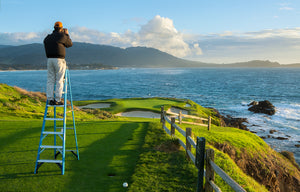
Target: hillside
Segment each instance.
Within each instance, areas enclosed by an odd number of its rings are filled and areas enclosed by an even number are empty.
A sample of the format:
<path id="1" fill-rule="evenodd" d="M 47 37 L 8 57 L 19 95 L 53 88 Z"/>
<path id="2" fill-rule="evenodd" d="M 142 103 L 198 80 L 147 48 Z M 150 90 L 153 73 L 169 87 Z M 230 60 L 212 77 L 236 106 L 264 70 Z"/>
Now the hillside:
<path id="1" fill-rule="evenodd" d="M 72 48 L 66 49 L 66 59 L 70 68 L 73 69 L 92 69 L 118 67 L 179 67 L 200 65 L 203 63 L 180 59 L 156 49 L 143 47 L 134 47 L 123 49 L 122 48 L 104 45 L 99 45 L 75 42 Z M 46 69 L 46 59 L 43 44 L 27 44 L 29 45 L 14 46 L 1 48 L 0 57 L 0 69 L 6 70 L 7 69 Z"/>
<path id="2" fill-rule="evenodd" d="M 81 157 L 81 161 L 74 161 L 68 157 L 66 175 L 62 177 L 58 176 L 60 172 L 55 166 L 49 166 L 42 169 L 38 175 L 33 175 L 33 168 L 42 120 L 45 97 L 43 93 L 30 92 L 16 87 L 11 87 L 0 83 L 0 138 L 1 150 L 0 161 L 0 179 L 4 178 L 5 182 L 0 183 L 0 191 L 6 190 L 11 191 L 38 191 L 42 189 L 45 191 L 54 190 L 53 186 L 61 186 L 64 191 L 71 191 L 76 189 L 82 191 L 88 191 L 101 188 L 102 191 L 124 191 L 119 187 L 125 180 L 130 181 L 128 191 L 173 191 L 179 188 L 183 191 L 195 191 L 197 174 L 194 166 L 185 159 L 185 152 L 180 148 L 167 149 L 176 141 L 164 133 L 158 119 L 114 117 L 109 113 L 113 114 L 126 111 L 143 110 L 157 112 L 162 104 L 167 108 L 174 106 L 187 110 L 191 114 L 205 117 L 216 114 L 213 110 L 204 108 L 190 100 L 159 98 L 150 98 L 114 99 L 102 101 L 76 101 L 76 105 L 84 105 L 94 103 L 110 103 L 111 107 L 104 109 L 108 112 L 99 109 L 81 110 L 77 109 L 75 113 L 77 121 L 78 135 Z M 213 117 L 213 124 L 211 132 L 204 128 L 186 124 L 181 124 L 182 128 L 191 127 L 195 136 L 205 137 L 209 148 L 214 148 L 216 153 L 215 162 L 228 174 L 248 191 L 276 191 L 300 191 L 300 171 L 287 158 L 273 150 L 260 138 L 253 133 L 235 128 L 218 126 L 219 122 L 217 117 Z M 216 177 L 216 183 L 221 187 L 222 191 L 231 191 L 221 178 Z M 115 175 L 113 178 L 106 175 Z M 36 187 L 41 184 L 42 188 Z M 181 181 L 182 185 L 178 185 Z"/>
<path id="3" fill-rule="evenodd" d="M 72 69 L 99 69 L 103 68 L 126 67 L 142 68 L 155 67 L 257 67 L 300 67 L 299 64 L 289 65 L 281 65 L 275 62 L 255 60 L 247 62 L 243 62 L 230 64 L 213 64 L 187 60 L 178 58 L 166 53 L 153 48 L 141 47 L 130 47 L 125 49 L 111 46 L 74 42 L 73 47 L 68 49 L 66 59 L 71 70 Z M 43 44 L 36 44 L 31 44 L 16 46 L 4 46 L 0 45 L 0 70 L 13 70 L 46 69 L 46 59 Z"/>

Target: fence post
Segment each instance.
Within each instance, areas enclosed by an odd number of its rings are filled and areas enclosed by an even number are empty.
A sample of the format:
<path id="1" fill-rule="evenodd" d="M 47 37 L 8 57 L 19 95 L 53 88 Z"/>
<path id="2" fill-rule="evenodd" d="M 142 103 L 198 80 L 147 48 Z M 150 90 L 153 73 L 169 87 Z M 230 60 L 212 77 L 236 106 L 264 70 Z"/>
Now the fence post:
<path id="1" fill-rule="evenodd" d="M 164 117 L 163 118 L 164 113 L 163 115 L 164 110 L 164 106 L 161 106 L 161 117 L 160 122 L 163 123 Z"/>
<path id="2" fill-rule="evenodd" d="M 178 116 L 179 120 L 179 124 L 182 124 L 182 111 L 180 109 L 179 114 L 179 118 Z"/>
<path id="3" fill-rule="evenodd" d="M 164 110 L 162 113 L 162 117 L 163 116 L 161 120 L 162 122 L 162 127 L 164 130 L 165 125 L 165 121 L 166 121 L 164 117 L 164 116 L 166 112 Z"/>
<path id="4" fill-rule="evenodd" d="M 209 116 L 208 119 L 208 132 L 211 128 L 211 116 Z"/>
<path id="5" fill-rule="evenodd" d="M 214 181 L 215 177 L 214 176 L 214 171 L 210 163 L 209 164 L 210 159 L 212 161 L 214 161 L 214 150 L 212 149 L 207 149 L 206 154 L 206 161 L 205 159 L 206 165 L 206 170 L 205 181 L 206 179 L 205 186 L 205 192 L 213 192 L 213 188 L 210 184 L 209 181 Z"/>
<path id="6" fill-rule="evenodd" d="M 172 117 L 171 120 L 171 136 L 174 136 L 175 134 L 175 126 L 174 128 L 175 121 L 175 117 Z"/>
<path id="7" fill-rule="evenodd" d="M 186 128 L 186 153 L 189 161 L 190 159 L 190 158 L 187 152 L 187 150 L 190 150 L 191 152 L 191 145 L 188 139 L 189 135 L 191 138 L 192 133 L 192 129 L 190 128 Z"/>
<path id="8" fill-rule="evenodd" d="M 203 192 L 203 183 L 204 171 L 204 167 L 205 149 L 205 138 L 203 137 L 199 138 L 198 136 L 197 138 L 196 155 L 196 160 L 195 164 L 198 169 L 198 177 L 197 188 L 197 192 Z"/>

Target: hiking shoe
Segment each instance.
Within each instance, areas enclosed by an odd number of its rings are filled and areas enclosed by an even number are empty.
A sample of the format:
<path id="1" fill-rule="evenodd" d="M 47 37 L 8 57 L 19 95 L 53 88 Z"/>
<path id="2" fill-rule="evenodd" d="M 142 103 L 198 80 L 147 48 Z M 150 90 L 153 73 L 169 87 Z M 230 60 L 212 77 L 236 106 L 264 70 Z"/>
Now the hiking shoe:
<path id="1" fill-rule="evenodd" d="M 54 100 L 50 100 L 49 105 L 56 105 L 56 101 Z"/>

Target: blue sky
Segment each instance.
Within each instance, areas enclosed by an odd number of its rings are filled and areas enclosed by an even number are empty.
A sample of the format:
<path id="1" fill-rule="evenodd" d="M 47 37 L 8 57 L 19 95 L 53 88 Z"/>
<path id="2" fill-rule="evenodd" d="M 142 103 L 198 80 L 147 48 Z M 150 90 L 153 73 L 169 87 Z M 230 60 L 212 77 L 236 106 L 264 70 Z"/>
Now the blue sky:
<path id="1" fill-rule="evenodd" d="M 30 43 L 42 42 L 44 35 L 51 32 L 54 22 L 60 20 L 70 31 L 71 38 L 75 41 L 109 45 L 122 47 L 141 46 L 154 47 L 178 57 L 208 62 L 224 63 L 244 61 L 256 59 L 276 61 L 283 63 L 300 63 L 300 58 L 298 42 L 300 43 L 300 1 L 294 0 L 166 0 L 88 0 L 81 1 L 75 0 L 53 0 L 49 1 L 33 0 L 0 0 L 0 44 L 9 44 L 16 45 Z"/>

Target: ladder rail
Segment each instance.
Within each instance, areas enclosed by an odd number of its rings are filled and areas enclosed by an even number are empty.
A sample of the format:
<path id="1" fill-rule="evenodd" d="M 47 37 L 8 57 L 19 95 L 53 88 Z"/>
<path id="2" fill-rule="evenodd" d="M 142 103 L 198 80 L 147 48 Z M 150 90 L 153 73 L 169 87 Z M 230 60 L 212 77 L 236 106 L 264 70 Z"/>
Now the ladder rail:
<path id="1" fill-rule="evenodd" d="M 73 101 L 72 94 L 71 83 L 69 83 L 69 87 L 71 107 L 73 122 L 74 133 L 75 137 L 76 150 L 77 154 L 77 158 L 79 161 L 79 155 L 78 144 L 76 130 L 75 119 L 74 112 Z M 68 72 L 68 81 L 71 82 L 70 80 L 69 69 Z"/>
<path id="2" fill-rule="evenodd" d="M 37 173 L 38 165 L 39 164 L 38 161 L 40 158 L 41 149 L 40 147 L 42 143 L 43 139 L 43 133 L 45 126 L 45 118 L 47 117 L 48 105 L 48 101 L 47 99 L 46 104 L 44 115 L 42 127 L 40 138 L 39 146 L 38 151 L 37 158 L 35 166 L 35 172 L 34 170 L 35 175 Z"/>
<path id="3" fill-rule="evenodd" d="M 66 120 L 67 122 L 66 118 L 67 104 L 67 98 L 68 94 L 67 90 L 69 89 L 67 89 L 68 83 L 68 70 L 67 68 L 65 74 L 64 91 L 64 107 L 63 111 L 64 109 L 63 120 L 63 143 L 62 160 L 62 175 L 64 175 L 65 167 L 65 152 L 66 136 Z"/>
<path id="4" fill-rule="evenodd" d="M 54 132 L 56 132 L 56 106 L 54 106 Z M 54 135 L 54 146 L 56 146 L 56 135 Z M 56 154 L 56 147 L 54 150 L 54 158 Z"/>

